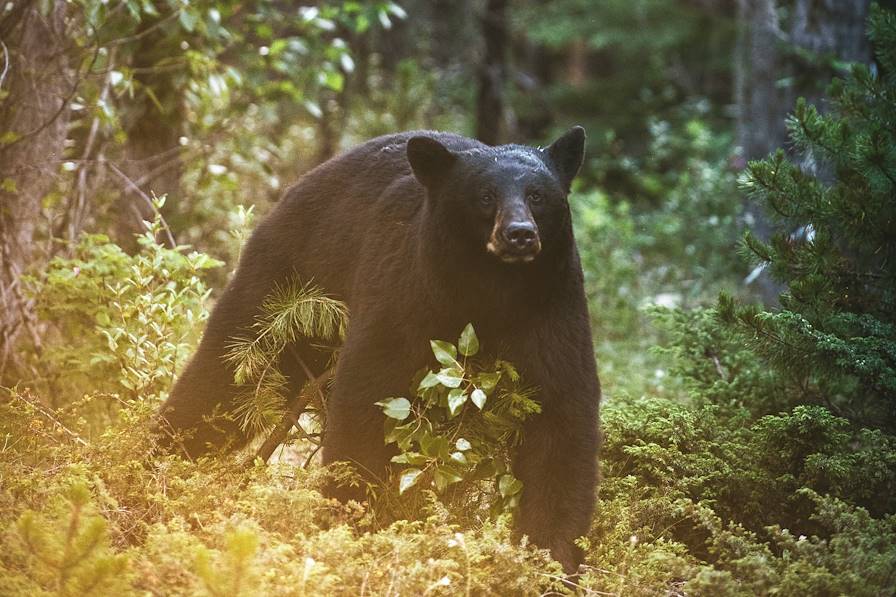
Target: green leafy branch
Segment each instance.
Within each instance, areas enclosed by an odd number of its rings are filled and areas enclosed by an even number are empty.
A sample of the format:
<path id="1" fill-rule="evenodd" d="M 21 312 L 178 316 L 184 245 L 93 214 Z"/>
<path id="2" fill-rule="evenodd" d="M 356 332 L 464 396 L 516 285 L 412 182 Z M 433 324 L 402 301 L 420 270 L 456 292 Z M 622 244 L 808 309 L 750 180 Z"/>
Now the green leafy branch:
<path id="1" fill-rule="evenodd" d="M 522 424 L 529 415 L 540 412 L 540 406 L 532 398 L 534 390 L 522 388 L 518 373 L 509 362 L 496 360 L 488 367 L 476 358 L 480 348 L 473 326 L 469 323 L 464 329 L 456 345 L 442 340 L 431 340 L 432 353 L 441 366 L 440 370 L 427 370 L 419 375 L 413 402 L 403 397 L 394 397 L 377 403 L 386 415 L 385 442 L 397 444 L 399 452 L 391 461 L 408 466 L 399 473 L 398 492 L 402 495 L 414 486 L 433 486 L 438 494 L 447 494 L 450 488 L 463 487 L 472 491 L 454 491 L 454 496 L 475 494 L 474 501 L 489 492 L 476 491 L 485 482 L 495 490 L 490 509 L 493 515 L 511 511 L 518 505 L 523 484 L 509 472 L 514 450 L 521 437 Z"/>

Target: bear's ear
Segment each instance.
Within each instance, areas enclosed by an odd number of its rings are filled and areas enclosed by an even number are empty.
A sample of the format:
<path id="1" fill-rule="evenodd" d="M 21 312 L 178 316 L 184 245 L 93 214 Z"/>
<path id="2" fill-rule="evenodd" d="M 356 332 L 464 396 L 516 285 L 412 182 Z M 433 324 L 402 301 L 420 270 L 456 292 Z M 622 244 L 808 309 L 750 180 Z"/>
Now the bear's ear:
<path id="1" fill-rule="evenodd" d="M 407 158 L 415 176 L 421 184 L 428 188 L 432 188 L 439 183 L 457 159 L 456 155 L 435 139 L 423 136 L 416 136 L 408 140 L 407 147 Z"/>
<path id="2" fill-rule="evenodd" d="M 569 190 L 573 179 L 578 172 L 583 162 L 585 147 L 585 129 L 580 126 L 574 126 L 548 147 L 543 150 L 560 175 L 561 182 L 565 189 Z"/>

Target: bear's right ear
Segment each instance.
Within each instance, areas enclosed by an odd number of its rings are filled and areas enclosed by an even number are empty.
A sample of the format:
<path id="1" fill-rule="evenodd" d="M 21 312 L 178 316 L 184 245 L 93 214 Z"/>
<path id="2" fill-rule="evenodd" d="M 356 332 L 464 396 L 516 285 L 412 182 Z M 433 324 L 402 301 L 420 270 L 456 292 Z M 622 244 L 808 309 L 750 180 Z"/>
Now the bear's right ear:
<path id="1" fill-rule="evenodd" d="M 584 159 L 585 145 L 585 129 L 580 126 L 574 126 L 548 147 L 543 150 L 553 163 L 559 173 L 561 182 L 568 193 L 572 181 L 581 167 Z"/>
<path id="2" fill-rule="evenodd" d="M 428 188 L 432 188 L 438 184 L 457 159 L 456 155 L 432 137 L 416 136 L 408 140 L 407 147 L 407 155 L 408 161 L 415 176 L 421 184 Z"/>

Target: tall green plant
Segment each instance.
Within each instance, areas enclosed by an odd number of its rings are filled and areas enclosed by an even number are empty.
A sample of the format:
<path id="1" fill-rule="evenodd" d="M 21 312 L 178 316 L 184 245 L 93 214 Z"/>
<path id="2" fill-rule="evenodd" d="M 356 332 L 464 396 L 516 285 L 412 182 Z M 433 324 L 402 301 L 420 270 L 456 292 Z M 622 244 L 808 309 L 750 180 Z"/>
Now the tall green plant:
<path id="1" fill-rule="evenodd" d="M 43 275 L 30 278 L 30 289 L 42 320 L 53 325 L 54 332 L 44 339 L 41 357 L 34 367 L 52 383 L 60 383 L 60 396 L 78 397 L 71 389 L 116 392 L 129 399 L 157 397 L 167 391 L 178 365 L 186 360 L 197 337 L 198 324 L 208 316 L 203 304 L 210 292 L 201 278 L 208 270 L 220 266 L 222 262 L 183 246 L 170 247 L 165 222 L 158 216 L 144 223 L 147 230 L 137 238 L 139 250 L 131 256 L 103 235 L 84 235 L 72 249 L 73 257 L 54 257 Z M 155 209 L 162 209 L 165 197 L 155 199 Z"/>
<path id="2" fill-rule="evenodd" d="M 718 306 L 724 324 L 739 329 L 765 363 L 780 373 L 783 383 L 799 386 L 801 400 L 822 404 L 838 414 L 865 424 L 896 432 L 896 233 L 896 98 L 896 16 L 875 7 L 869 22 L 870 35 L 877 48 L 878 71 L 857 63 L 846 78 L 834 82 L 829 89 L 830 109 L 826 114 L 800 100 L 788 123 L 791 139 L 803 158 L 798 165 L 788 160 L 781 150 L 767 159 L 750 163 L 741 184 L 754 200 L 766 205 L 782 226 L 768 243 L 747 235 L 744 249 L 755 259 L 767 265 L 774 277 L 787 285 L 778 312 L 738 304 L 724 296 Z"/>

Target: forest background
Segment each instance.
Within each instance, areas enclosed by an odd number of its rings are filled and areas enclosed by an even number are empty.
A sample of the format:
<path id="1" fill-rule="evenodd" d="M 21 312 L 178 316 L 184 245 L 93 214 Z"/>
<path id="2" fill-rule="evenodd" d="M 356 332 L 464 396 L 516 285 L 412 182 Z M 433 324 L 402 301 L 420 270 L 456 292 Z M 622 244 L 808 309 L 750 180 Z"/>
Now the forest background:
<path id="1" fill-rule="evenodd" d="M 0 6 L 0 528 L 0 594 L 547 594 L 572 590 L 595 595 L 881 595 L 896 592 L 896 225 L 896 21 L 893 3 L 858 0 L 503 0 L 327 2 L 140 0 L 12 0 Z M 340 506 L 319 496 L 322 470 L 281 454 L 270 462 L 220 458 L 195 462 L 151 454 L 151 418 L 201 334 L 203 321 L 236 264 L 241 246 L 255 223 L 299 175 L 351 145 L 376 135 L 415 128 L 448 129 L 492 143 L 544 144 L 574 123 L 588 130 L 587 158 L 570 199 L 583 264 L 603 393 L 602 487 L 582 573 L 571 586 L 548 556 L 513 537 L 508 518 L 444 504 L 440 494 L 420 487 L 410 523 L 360 505 Z M 302 455 L 303 434 L 297 427 L 287 440 Z"/>

